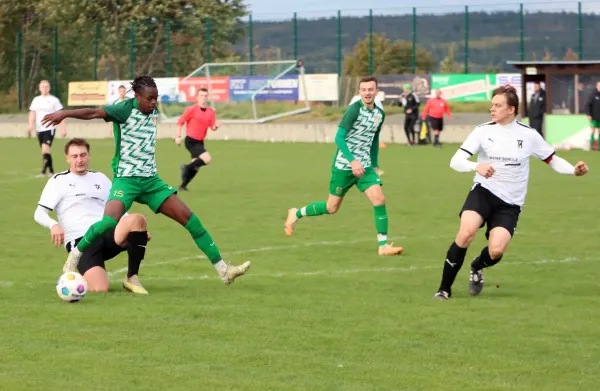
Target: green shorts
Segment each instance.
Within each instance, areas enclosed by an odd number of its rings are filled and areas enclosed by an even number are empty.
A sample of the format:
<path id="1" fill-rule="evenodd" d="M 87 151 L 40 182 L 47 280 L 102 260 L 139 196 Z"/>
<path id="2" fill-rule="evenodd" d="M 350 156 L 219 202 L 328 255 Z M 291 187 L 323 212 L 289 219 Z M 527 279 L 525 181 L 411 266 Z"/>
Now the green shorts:
<path id="1" fill-rule="evenodd" d="M 600 128 L 600 120 L 591 120 L 590 123 L 590 127 L 594 129 L 599 128 Z"/>
<path id="2" fill-rule="evenodd" d="M 130 209 L 134 201 L 139 203 L 148 205 L 151 210 L 156 214 L 164 201 L 170 196 L 177 193 L 175 189 L 164 182 L 157 176 L 151 177 L 126 177 L 114 178 L 108 200 L 117 200 L 122 202 L 125 206 L 125 212 Z"/>
<path id="3" fill-rule="evenodd" d="M 356 185 L 359 191 L 363 192 L 370 187 L 374 185 L 383 185 L 383 184 L 379 176 L 371 166 L 365 169 L 364 175 L 360 178 L 354 176 L 351 170 L 339 170 L 334 168 L 331 175 L 329 193 L 334 196 L 340 197 L 344 197 L 347 192 L 349 191 L 352 186 Z"/>

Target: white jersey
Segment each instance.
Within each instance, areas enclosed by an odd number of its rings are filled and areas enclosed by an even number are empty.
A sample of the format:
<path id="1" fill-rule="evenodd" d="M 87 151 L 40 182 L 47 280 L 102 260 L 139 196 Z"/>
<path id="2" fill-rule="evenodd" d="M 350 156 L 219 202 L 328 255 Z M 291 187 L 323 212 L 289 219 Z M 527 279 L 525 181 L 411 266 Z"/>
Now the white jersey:
<path id="1" fill-rule="evenodd" d="M 111 182 L 103 173 L 90 171 L 85 175 L 77 175 L 65 170 L 49 179 L 41 195 L 38 205 L 49 210 L 56 210 L 59 224 L 64 231 L 64 241 L 65 245 L 71 241 L 82 237 L 91 225 L 102 219 L 105 205 L 108 199 L 111 186 Z"/>
<path id="2" fill-rule="evenodd" d="M 494 175 L 488 179 L 476 173 L 474 181 L 482 186 L 507 203 L 519 206 L 523 206 L 526 197 L 529 175 L 529 163 L 532 156 L 542 160 L 546 160 L 553 156 L 555 152 L 552 146 L 547 143 L 536 130 L 517 121 L 505 126 L 492 122 L 485 123 L 475 128 L 459 149 L 473 155 L 478 153 L 477 163 L 484 163 L 491 164 L 495 171 Z"/>
<path id="3" fill-rule="evenodd" d="M 374 104 L 383 110 L 384 109 L 382 100 L 378 97 L 376 96 L 374 100 Z M 361 95 L 358 95 L 354 96 L 349 104 L 349 106 L 357 101 L 361 99 L 360 96 Z"/>
<path id="4" fill-rule="evenodd" d="M 46 114 L 50 114 L 63 109 L 63 107 L 58 98 L 52 95 L 44 96 L 39 95 L 35 97 L 32 102 L 29 109 L 35 113 L 36 117 L 36 128 L 38 132 L 46 131 L 54 129 L 54 126 L 45 126 L 41 124 L 41 122 Z"/>

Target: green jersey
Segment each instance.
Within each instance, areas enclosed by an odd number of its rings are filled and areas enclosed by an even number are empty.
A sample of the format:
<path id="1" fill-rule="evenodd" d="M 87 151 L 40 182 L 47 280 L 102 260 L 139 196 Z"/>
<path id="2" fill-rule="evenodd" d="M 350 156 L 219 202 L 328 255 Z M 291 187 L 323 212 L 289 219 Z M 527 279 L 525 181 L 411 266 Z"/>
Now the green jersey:
<path id="1" fill-rule="evenodd" d="M 382 108 L 376 105 L 373 110 L 368 109 L 360 99 L 349 105 L 345 111 L 339 127 L 347 131 L 345 140 L 349 150 L 356 160 L 360 162 L 364 168 L 372 167 L 371 153 L 374 140 L 379 133 L 385 118 L 385 114 Z M 332 164 L 334 168 L 341 170 L 351 170 L 350 162 L 343 155 L 342 151 L 338 148 L 334 157 Z"/>
<path id="2" fill-rule="evenodd" d="M 107 114 L 105 122 L 113 122 L 114 135 L 116 146 L 115 155 L 112 161 L 112 169 L 115 177 L 153 177 L 157 172 L 155 156 L 158 114 L 157 109 L 150 115 L 143 114 L 139 109 L 134 97 L 117 104 L 103 107 Z"/>

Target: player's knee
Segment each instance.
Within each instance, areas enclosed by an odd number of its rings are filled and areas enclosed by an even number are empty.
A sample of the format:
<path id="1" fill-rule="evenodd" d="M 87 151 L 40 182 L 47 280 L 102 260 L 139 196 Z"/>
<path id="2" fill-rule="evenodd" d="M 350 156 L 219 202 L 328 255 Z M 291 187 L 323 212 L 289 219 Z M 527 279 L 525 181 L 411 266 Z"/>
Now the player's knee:
<path id="1" fill-rule="evenodd" d="M 477 231 L 476 229 L 466 228 L 461 228 L 457 236 L 456 240 L 456 244 L 461 247 L 464 248 L 468 247 L 472 242 L 474 239 L 476 235 Z"/>
<path id="2" fill-rule="evenodd" d="M 95 283 L 97 284 L 91 284 L 93 285 L 88 284 L 88 292 L 99 293 L 107 293 L 109 290 L 109 284 L 107 283 L 99 283 L 101 284 Z"/>
<path id="3" fill-rule="evenodd" d="M 203 160 L 205 164 L 206 165 L 210 164 L 210 163 L 212 159 L 209 153 L 204 153 L 199 156 L 199 158 Z"/>
<path id="4" fill-rule="evenodd" d="M 147 221 L 144 215 L 138 213 L 130 214 L 131 218 L 131 225 L 130 230 L 133 231 L 142 231 L 146 230 L 147 226 Z"/>
<path id="5" fill-rule="evenodd" d="M 385 201 L 385 197 L 383 194 L 380 194 L 376 195 L 371 198 L 373 206 L 380 206 L 385 204 L 386 200 Z"/>
<path id="6" fill-rule="evenodd" d="M 335 214 L 339 209 L 340 205 L 336 203 L 337 204 L 329 204 L 329 202 L 326 206 L 326 207 L 328 214 Z"/>
<path id="7" fill-rule="evenodd" d="M 505 246 L 501 245 L 493 244 L 489 244 L 488 247 L 488 251 L 491 259 L 496 260 L 502 258 L 503 255 L 505 250 Z"/>

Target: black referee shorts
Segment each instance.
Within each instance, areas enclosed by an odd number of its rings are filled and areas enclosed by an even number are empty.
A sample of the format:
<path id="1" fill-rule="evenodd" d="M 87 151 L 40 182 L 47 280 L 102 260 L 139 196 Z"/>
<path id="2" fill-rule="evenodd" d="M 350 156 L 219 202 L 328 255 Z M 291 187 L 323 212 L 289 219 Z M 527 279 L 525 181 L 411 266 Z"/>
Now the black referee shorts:
<path id="1" fill-rule="evenodd" d="M 105 261 L 109 260 L 115 257 L 126 249 L 117 245 L 114 238 L 115 229 L 112 229 L 99 238 L 94 241 L 91 246 L 86 249 L 82 254 L 78 266 L 78 272 L 82 275 L 93 267 L 99 266 L 105 269 Z M 73 247 L 82 239 L 78 237 L 75 241 L 67 243 L 66 248 L 67 252 L 70 252 Z"/>
<path id="2" fill-rule="evenodd" d="M 427 120 L 426 120 L 431 130 L 435 130 L 442 131 L 444 126 L 444 123 L 443 118 L 436 118 L 429 116 L 427 116 Z"/>
<path id="3" fill-rule="evenodd" d="M 55 135 L 55 129 L 50 129 L 52 130 L 41 131 L 37 133 L 40 148 L 42 144 L 46 144 L 50 146 L 52 145 Z"/>
<path id="4" fill-rule="evenodd" d="M 202 154 L 202 153 L 207 152 L 204 146 L 204 141 L 195 139 L 188 136 L 186 136 L 185 141 L 185 145 L 186 149 L 190 152 L 191 156 L 192 159 L 196 158 Z"/>
<path id="5" fill-rule="evenodd" d="M 489 240 L 489 234 L 492 229 L 498 227 L 504 227 L 512 236 L 516 230 L 517 224 L 521 209 L 519 206 L 507 203 L 482 186 L 477 182 L 468 195 L 459 215 L 460 217 L 464 211 L 469 210 L 474 211 L 483 217 L 483 222 L 480 228 L 487 224 L 486 237 Z"/>

